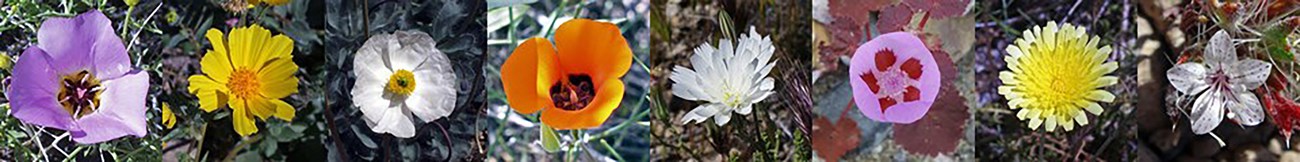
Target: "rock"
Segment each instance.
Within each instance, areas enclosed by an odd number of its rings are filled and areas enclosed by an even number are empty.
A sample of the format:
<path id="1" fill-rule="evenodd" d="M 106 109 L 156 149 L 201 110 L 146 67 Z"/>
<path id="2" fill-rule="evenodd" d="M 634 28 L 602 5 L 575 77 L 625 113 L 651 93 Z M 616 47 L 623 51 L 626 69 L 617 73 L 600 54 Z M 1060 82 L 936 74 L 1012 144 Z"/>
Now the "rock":
<path id="1" fill-rule="evenodd" d="M 1282 154 L 1279 159 L 1281 161 L 1300 161 L 1300 153 L 1293 151 L 1287 151 L 1283 153 Z"/>
<path id="2" fill-rule="evenodd" d="M 1233 156 L 1233 161 L 1275 161 L 1278 159 L 1278 155 L 1270 152 L 1263 146 L 1259 144 L 1250 144 L 1245 146 L 1234 148 L 1235 152 Z"/>
<path id="3" fill-rule="evenodd" d="M 1203 137 L 1198 138 L 1192 142 L 1190 147 L 1192 155 L 1195 157 L 1206 158 L 1212 157 L 1216 154 L 1222 149 L 1217 141 L 1212 137 L 1206 135 Z"/>
<path id="4" fill-rule="evenodd" d="M 1158 129 L 1148 140 L 1161 152 L 1169 152 L 1177 146 L 1183 134 L 1172 129 Z"/>

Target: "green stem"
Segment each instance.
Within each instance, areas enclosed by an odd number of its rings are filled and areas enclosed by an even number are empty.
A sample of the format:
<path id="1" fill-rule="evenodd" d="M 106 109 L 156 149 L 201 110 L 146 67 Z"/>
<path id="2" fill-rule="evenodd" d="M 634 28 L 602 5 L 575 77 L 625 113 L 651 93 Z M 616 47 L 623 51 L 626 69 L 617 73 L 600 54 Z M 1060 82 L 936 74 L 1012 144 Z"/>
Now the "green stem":
<path id="1" fill-rule="evenodd" d="M 626 161 L 611 145 L 604 140 L 600 140 L 599 142 L 610 152 L 610 154 L 614 156 L 617 161 Z"/>
<path id="2" fill-rule="evenodd" d="M 233 161 L 236 156 L 237 156 L 239 152 L 253 143 L 260 141 L 262 137 L 261 134 L 257 134 L 250 138 L 246 138 L 242 141 L 240 142 L 228 152 L 225 160 L 223 161 Z"/>
<path id="3" fill-rule="evenodd" d="M 546 32 L 543 36 L 548 37 L 552 34 L 553 30 L 555 27 L 555 23 L 559 18 L 557 17 L 559 12 L 566 6 L 568 5 L 568 0 L 565 0 L 561 2 L 561 3 L 556 9 L 551 12 L 550 17 L 552 21 L 550 22 Z"/>

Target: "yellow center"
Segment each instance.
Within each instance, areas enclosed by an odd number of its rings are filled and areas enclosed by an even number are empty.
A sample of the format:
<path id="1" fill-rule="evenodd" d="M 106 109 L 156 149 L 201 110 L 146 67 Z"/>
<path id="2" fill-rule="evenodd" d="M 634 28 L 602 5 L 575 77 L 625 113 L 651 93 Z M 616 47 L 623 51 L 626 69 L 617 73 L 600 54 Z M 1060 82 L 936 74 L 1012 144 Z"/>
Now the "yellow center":
<path id="1" fill-rule="evenodd" d="M 80 118 L 94 112 L 99 104 L 99 95 L 102 91 L 99 80 L 93 75 L 87 71 L 83 71 L 63 76 L 61 80 L 61 87 L 58 95 L 59 99 L 59 103 L 63 106 L 65 110 L 75 118 Z"/>
<path id="2" fill-rule="evenodd" d="M 416 85 L 413 73 L 407 70 L 398 70 L 391 76 L 386 86 L 386 91 L 403 96 L 407 96 L 415 90 Z"/>
<path id="3" fill-rule="evenodd" d="M 244 99 L 248 99 L 254 97 L 259 93 L 260 83 L 258 79 L 257 72 L 251 69 L 247 68 L 237 68 L 232 74 L 227 86 L 236 97 Z"/>

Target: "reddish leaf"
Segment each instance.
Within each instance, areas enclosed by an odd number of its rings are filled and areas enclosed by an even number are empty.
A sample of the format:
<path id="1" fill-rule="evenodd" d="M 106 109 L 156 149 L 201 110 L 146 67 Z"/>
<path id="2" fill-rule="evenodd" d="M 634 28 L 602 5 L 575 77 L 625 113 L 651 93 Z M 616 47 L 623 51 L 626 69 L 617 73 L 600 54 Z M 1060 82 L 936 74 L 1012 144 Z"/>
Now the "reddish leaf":
<path id="1" fill-rule="evenodd" d="M 931 12 L 930 13 L 933 18 L 946 18 L 960 15 L 964 13 L 970 5 L 971 0 L 907 0 L 902 3 L 915 9 Z"/>
<path id="2" fill-rule="evenodd" d="M 892 5 L 881 10 L 879 16 L 876 26 L 879 33 L 887 33 L 899 31 L 903 30 L 905 26 L 909 25 L 913 16 L 914 10 L 904 5 Z"/>
<path id="3" fill-rule="evenodd" d="M 857 124 L 846 115 L 849 110 L 857 110 L 851 106 L 854 104 L 847 104 L 850 106 L 845 108 L 839 120 L 833 124 L 826 118 L 818 116 L 815 120 L 812 129 L 812 148 L 817 151 L 819 156 L 828 161 L 838 161 L 844 154 L 853 149 L 859 144 L 861 131 L 858 129 Z"/>
<path id="4" fill-rule="evenodd" d="M 831 33 L 831 42 L 828 44 L 822 44 L 818 45 L 820 58 L 819 62 L 827 69 L 838 69 L 841 57 L 852 56 L 859 45 L 859 42 L 867 36 L 865 34 L 859 25 L 854 25 L 850 23 L 842 23 L 838 21 L 829 25 L 825 28 Z"/>
<path id="5" fill-rule="evenodd" d="M 868 15 L 870 12 L 880 10 L 886 6 L 898 3 L 899 0 L 829 0 L 828 6 L 830 7 L 829 11 L 832 16 L 835 17 L 837 23 L 842 23 L 846 22 L 858 25 L 863 25 L 867 23 L 868 19 Z"/>

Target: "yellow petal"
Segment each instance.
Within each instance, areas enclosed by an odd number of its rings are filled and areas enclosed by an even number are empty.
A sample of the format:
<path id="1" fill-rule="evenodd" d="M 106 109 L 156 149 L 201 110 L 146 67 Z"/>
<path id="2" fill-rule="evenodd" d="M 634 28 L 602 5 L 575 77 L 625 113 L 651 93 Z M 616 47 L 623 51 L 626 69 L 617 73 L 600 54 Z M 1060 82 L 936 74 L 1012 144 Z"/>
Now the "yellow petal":
<path id="1" fill-rule="evenodd" d="M 212 29 L 207 32 L 206 36 L 213 46 L 213 50 L 209 50 L 202 58 L 200 63 L 203 73 L 207 74 L 215 80 L 221 83 L 227 82 L 230 76 L 233 71 L 231 61 L 224 42 L 222 32 L 218 30 Z"/>
<path id="2" fill-rule="evenodd" d="M 189 91 L 195 95 L 199 100 L 201 109 L 207 112 L 211 112 L 225 105 L 230 96 L 224 92 L 226 92 L 226 87 L 220 83 L 214 81 L 208 77 L 203 75 L 194 75 L 189 78 Z"/>
<path id="3" fill-rule="evenodd" d="M 252 116 L 252 115 L 245 111 L 245 107 L 246 103 L 242 100 L 237 99 L 231 105 L 233 112 L 231 115 L 232 119 L 233 126 L 237 133 L 244 137 L 246 137 L 258 131 L 258 129 Z"/>
<path id="4" fill-rule="evenodd" d="M 298 92 L 298 79 L 292 75 L 298 70 L 298 66 L 289 59 L 287 58 L 278 58 L 271 60 L 261 71 L 260 69 L 258 76 L 259 80 L 262 84 L 259 88 L 262 95 L 270 99 L 277 99 L 285 97 L 294 93 Z"/>
<path id="5" fill-rule="evenodd" d="M 286 121 L 290 121 L 291 122 L 295 116 L 295 111 L 296 111 L 293 106 L 281 100 L 276 99 L 269 100 L 269 102 L 273 104 L 275 108 L 275 112 L 274 117 L 279 118 Z"/>
<path id="6" fill-rule="evenodd" d="M 173 127 L 174 126 L 176 122 L 176 118 L 174 114 L 173 114 L 169 105 L 170 104 L 163 103 L 161 107 L 162 111 L 161 115 L 162 117 L 162 122 L 165 126 L 165 127 L 169 129 Z"/>
<path id="7" fill-rule="evenodd" d="M 266 38 L 257 38 L 260 39 L 266 39 L 266 44 L 262 45 L 261 52 L 261 60 L 269 60 L 279 58 L 283 58 L 292 59 L 292 53 L 294 49 L 294 41 L 288 37 L 284 35 L 275 35 L 274 37 Z"/>

